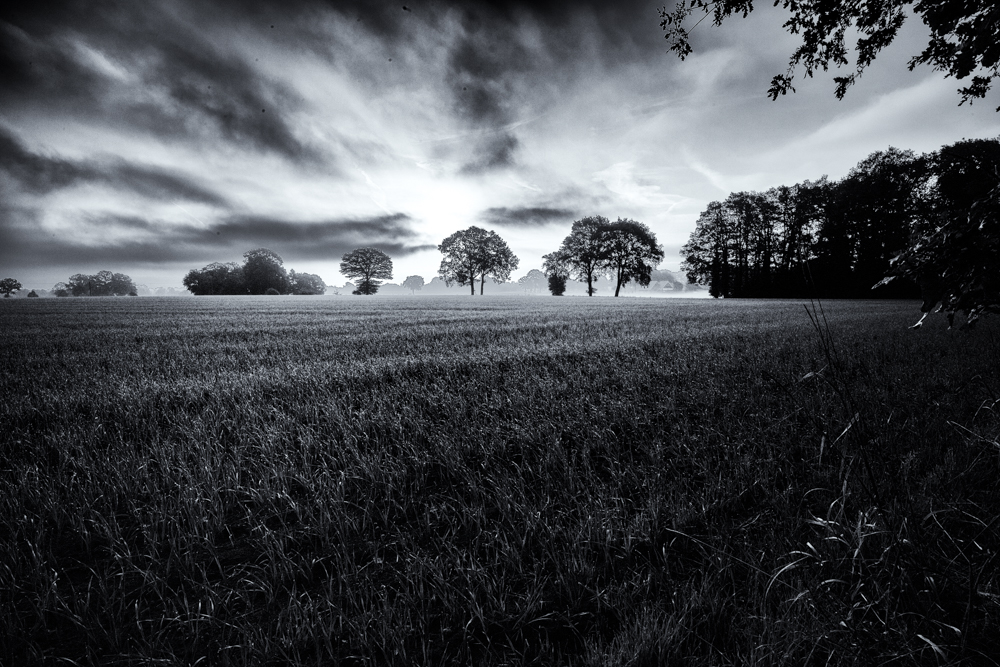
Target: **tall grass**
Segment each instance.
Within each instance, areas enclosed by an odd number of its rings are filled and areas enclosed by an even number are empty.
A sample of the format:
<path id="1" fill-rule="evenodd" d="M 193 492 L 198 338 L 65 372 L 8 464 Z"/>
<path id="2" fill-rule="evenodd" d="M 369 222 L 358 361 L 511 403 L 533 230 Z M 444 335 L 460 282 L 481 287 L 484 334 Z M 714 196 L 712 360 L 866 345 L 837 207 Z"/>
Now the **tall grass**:
<path id="1" fill-rule="evenodd" d="M 820 337 L 800 303 L 422 298 L 373 301 L 306 297 L 19 301 L 1 304 L 0 431 L 0 662 L 7 664 L 557 664 L 577 665 L 946 663 L 996 664 L 998 627 L 1000 343 L 992 320 L 974 332 L 946 330 L 942 321 L 909 332 L 914 304 L 832 302 Z"/>

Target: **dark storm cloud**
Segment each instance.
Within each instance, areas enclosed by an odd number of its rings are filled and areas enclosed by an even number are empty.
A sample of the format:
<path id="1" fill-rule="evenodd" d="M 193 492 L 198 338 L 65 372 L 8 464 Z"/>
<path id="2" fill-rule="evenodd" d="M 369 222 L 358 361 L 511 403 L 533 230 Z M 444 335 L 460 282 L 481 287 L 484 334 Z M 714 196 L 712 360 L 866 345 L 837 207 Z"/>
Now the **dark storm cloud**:
<path id="1" fill-rule="evenodd" d="M 454 112 L 469 126 L 476 129 L 498 131 L 515 123 L 536 100 L 525 97 L 531 94 L 521 88 L 520 82 L 531 79 L 553 83 L 576 68 L 585 66 L 595 54 L 608 59 L 608 64 L 630 60 L 634 51 L 635 35 L 649 36 L 656 27 L 656 13 L 638 11 L 635 2 L 605 3 L 595 1 L 590 3 L 548 2 L 490 2 L 461 5 L 463 34 L 457 36 L 448 54 L 446 82 L 452 94 Z M 475 174 L 516 166 L 517 137 L 508 129 L 498 136 L 484 135 L 474 147 L 475 157 L 460 171 Z M 530 23 L 543 24 L 544 29 L 535 37 L 526 38 L 521 28 Z M 570 21 L 586 13 L 594 19 L 591 23 Z M 632 29 L 646 23 L 650 30 Z"/>
<path id="2" fill-rule="evenodd" d="M 83 13 L 73 2 L 51 11 L 25 11 L 0 18 L 0 85 L 17 94 L 0 101 L 0 108 L 44 103 L 46 113 L 66 113 L 103 120 L 170 139 L 202 140 L 213 134 L 252 150 L 277 153 L 296 162 L 321 162 L 319 150 L 297 139 L 286 117 L 303 103 L 289 87 L 266 77 L 242 57 L 224 50 L 199 24 L 196 15 L 187 24 L 155 4 L 122 7 L 118 14 L 98 5 Z M 141 78 L 141 85 L 118 78 L 86 51 L 96 46 L 109 63 Z"/>
<path id="3" fill-rule="evenodd" d="M 230 245 L 248 244 L 267 245 L 294 249 L 294 256 L 311 259 L 331 259 L 360 246 L 374 246 L 391 253 L 404 255 L 432 247 L 415 243 L 418 235 L 414 228 L 413 219 L 406 214 L 397 213 L 365 218 L 338 219 L 316 222 L 278 219 L 256 216 L 234 217 L 210 227 L 208 233 L 213 234 L 221 241 Z"/>
<path id="4" fill-rule="evenodd" d="M 136 164 L 118 160 L 104 164 L 93 161 L 74 161 L 30 152 L 13 136 L 0 128 L 0 171 L 4 172 L 28 192 L 43 194 L 80 183 L 101 183 L 116 190 L 135 193 L 150 199 L 165 201 L 181 200 L 197 202 L 222 207 L 227 205 L 225 198 L 196 183 L 182 174 L 161 168 Z"/>
<path id="5" fill-rule="evenodd" d="M 4 22 L 0 18 L 0 87 L 6 94 L 8 104 L 17 99 L 29 99 L 62 104 L 93 105 L 107 92 L 108 82 L 106 77 L 79 62 L 73 54 L 67 52 L 66 44 L 54 39 L 36 38 L 18 27 Z"/>
<path id="6" fill-rule="evenodd" d="M 88 265 L 103 264 L 118 266 L 142 263 L 236 261 L 248 250 L 267 246 L 287 260 L 337 260 L 345 253 L 362 246 L 376 247 L 394 256 L 403 256 L 435 247 L 420 243 L 411 218 L 403 213 L 365 218 L 348 218 L 314 222 L 249 216 L 233 217 L 215 224 L 203 226 L 168 224 L 132 216 L 109 215 L 84 217 L 71 238 L 62 234 L 41 232 L 37 213 L 29 209 L 0 208 L 0 264 L 17 267 L 27 257 L 44 258 L 45 263 L 52 266 Z"/>
<path id="7" fill-rule="evenodd" d="M 513 167 L 516 162 L 515 153 L 520 141 L 514 135 L 508 132 L 504 132 L 485 137 L 478 140 L 474 148 L 473 159 L 461 167 L 461 173 L 472 175 L 484 173 L 495 170 Z"/>
<path id="8" fill-rule="evenodd" d="M 279 83 L 265 80 L 247 63 L 223 53 L 205 41 L 195 42 L 187 39 L 161 45 L 156 56 L 158 62 L 146 74 L 147 84 L 154 86 L 161 82 L 167 87 L 170 97 L 176 104 L 176 109 L 163 111 L 168 121 L 163 127 L 178 128 L 177 108 L 186 113 L 195 112 L 215 126 L 228 139 L 240 144 L 247 144 L 258 150 L 278 153 L 296 161 L 315 160 L 315 151 L 297 140 L 282 114 L 301 104 L 298 95 Z M 191 122 L 184 121 L 179 124 L 186 133 L 192 131 Z M 159 125 L 154 125 L 148 129 L 156 130 Z M 143 115 L 150 110 L 142 108 Z"/>
<path id="9" fill-rule="evenodd" d="M 480 217 L 484 223 L 510 227 L 535 227 L 560 223 L 570 223 L 576 214 L 574 210 L 562 208 L 536 207 L 493 207 L 485 210 Z"/>
<path id="10" fill-rule="evenodd" d="M 444 83 L 450 91 L 452 109 L 469 129 L 495 132 L 517 121 L 527 101 L 517 83 L 527 77 L 553 78 L 555 68 L 586 68 L 592 58 L 628 61 L 636 42 L 660 37 L 654 9 L 639 0 L 563 2 L 496 1 L 473 3 L 444 0 L 374 3 L 363 0 L 292 0 L 278 4 L 262 0 L 201 2 L 98 4 L 66 0 L 59 2 L 22 3 L 0 14 L 0 88 L 15 93 L 0 101 L 0 108 L 26 105 L 108 123 L 120 128 L 180 141 L 200 142 L 217 137 L 252 150 L 278 154 L 298 163 L 337 167 L 329 149 L 312 145 L 296 134 L 291 116 L 305 104 L 290 87 L 268 77 L 246 52 L 246 45 L 259 44 L 287 50 L 310 50 L 336 60 L 349 51 L 332 42 L 323 19 L 332 15 L 361 26 L 380 41 L 386 57 L 432 33 L 442 39 L 448 51 Z M 485 138 L 468 170 L 483 171 L 510 166 L 516 160 L 512 149 Z M 132 78 L 125 81 L 94 60 L 91 46 Z M 373 79 L 371 53 L 358 58 L 356 76 Z M 530 39 L 522 35 L 524 25 L 541 25 L 541 33 Z"/>
<path id="11" fill-rule="evenodd" d="M 27 191 L 38 193 L 44 193 L 71 185 L 82 180 L 90 180 L 93 176 L 91 170 L 71 161 L 43 156 L 29 152 L 17 139 L 0 128 L 0 169 Z"/>
<path id="12" fill-rule="evenodd" d="M 449 59 L 449 83 L 455 97 L 455 109 L 475 127 L 492 127 L 508 123 L 512 118 L 512 74 L 530 70 L 532 65 L 530 56 L 515 35 L 512 26 L 506 25 L 495 26 L 492 30 L 483 27 L 480 22 L 474 22 L 470 34 L 460 39 L 451 52 Z M 508 34 L 497 36 L 496 31 Z M 489 30 L 488 34 L 480 34 L 484 30 Z"/>

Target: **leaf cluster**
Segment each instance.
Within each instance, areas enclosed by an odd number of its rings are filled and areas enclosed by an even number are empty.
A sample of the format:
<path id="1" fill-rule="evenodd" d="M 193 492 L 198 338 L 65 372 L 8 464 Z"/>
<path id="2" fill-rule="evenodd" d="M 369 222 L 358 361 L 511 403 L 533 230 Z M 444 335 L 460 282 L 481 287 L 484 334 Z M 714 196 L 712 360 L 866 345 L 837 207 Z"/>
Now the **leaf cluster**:
<path id="1" fill-rule="evenodd" d="M 911 244 L 893 260 L 892 267 L 880 284 L 887 284 L 901 278 L 914 280 L 920 284 L 923 298 L 922 312 L 947 312 L 952 323 L 956 311 L 964 311 L 968 325 L 976 322 L 983 313 L 1000 311 L 1000 211 L 1000 141 L 972 140 L 942 148 L 929 162 L 934 179 L 925 202 L 924 216 L 915 227 Z"/>
<path id="2" fill-rule="evenodd" d="M 807 78 L 818 72 L 850 65 L 848 35 L 855 36 L 853 73 L 834 78 L 836 96 L 841 99 L 883 49 L 893 41 L 911 10 L 918 15 L 930 32 L 928 45 L 908 62 L 910 71 L 920 64 L 929 64 L 937 71 L 960 80 L 971 76 L 971 84 L 960 89 L 961 103 L 984 97 L 1000 73 L 1000 17 L 992 0 L 969 0 L 961 2 L 942 2 L 938 0 L 873 0 L 866 2 L 853 2 L 849 0 L 775 0 L 774 5 L 782 7 L 789 15 L 783 26 L 790 34 L 801 36 L 801 42 L 790 57 L 787 72 L 773 77 L 768 93 L 772 99 L 794 91 L 793 83 L 796 69 L 802 67 Z M 689 31 L 685 26 L 692 14 L 701 15 L 695 26 L 710 16 L 716 27 L 734 15 L 746 18 L 753 10 L 752 0 L 680 0 L 672 11 L 660 8 L 661 27 L 672 50 L 683 59 L 692 53 Z"/>

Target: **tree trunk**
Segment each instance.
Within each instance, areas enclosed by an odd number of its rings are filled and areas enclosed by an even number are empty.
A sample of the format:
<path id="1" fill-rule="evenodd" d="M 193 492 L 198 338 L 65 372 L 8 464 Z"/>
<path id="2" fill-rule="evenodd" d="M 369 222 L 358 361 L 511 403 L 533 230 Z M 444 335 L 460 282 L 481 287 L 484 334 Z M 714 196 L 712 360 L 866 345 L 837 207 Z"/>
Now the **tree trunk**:
<path id="1" fill-rule="evenodd" d="M 587 290 L 588 296 L 593 296 L 593 291 L 592 282 L 593 276 L 592 272 L 587 272 L 587 282 L 588 288 Z"/>
<path id="2" fill-rule="evenodd" d="M 485 272 L 484 272 L 481 277 L 480 291 L 480 295 L 483 295 L 483 292 L 485 280 Z"/>
<path id="3" fill-rule="evenodd" d="M 616 284 L 615 297 L 619 296 L 620 289 L 622 282 L 622 269 L 619 265 L 616 276 Z"/>

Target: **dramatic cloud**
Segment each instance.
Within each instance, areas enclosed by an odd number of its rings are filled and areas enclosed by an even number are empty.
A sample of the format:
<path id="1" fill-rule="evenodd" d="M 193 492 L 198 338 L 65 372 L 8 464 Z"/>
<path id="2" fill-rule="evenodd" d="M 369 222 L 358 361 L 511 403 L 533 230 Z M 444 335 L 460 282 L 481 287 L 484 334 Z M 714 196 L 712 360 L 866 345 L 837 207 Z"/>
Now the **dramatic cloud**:
<path id="1" fill-rule="evenodd" d="M 0 169 L 23 189 L 29 192 L 42 194 L 81 183 L 100 183 L 120 192 L 130 192 L 152 199 L 172 201 L 177 199 L 222 207 L 227 205 L 225 198 L 196 183 L 185 175 L 157 167 L 140 165 L 114 159 L 102 164 L 98 161 L 72 161 L 30 152 L 12 136 L 0 129 Z"/>
<path id="2" fill-rule="evenodd" d="M 291 130 L 285 115 L 294 113 L 302 102 L 293 90 L 261 72 L 241 50 L 224 50 L 224 42 L 157 4 L 146 6 L 143 14 L 138 7 L 125 6 L 119 15 L 104 7 L 77 13 L 76 8 L 51 11 L 52 23 L 42 23 L 39 16 L 20 15 L 15 23 L 0 23 L 4 46 L 0 47 L 0 81 L 13 93 L 0 108 L 37 108 L 42 101 L 52 111 L 90 117 L 93 122 L 112 122 L 172 140 L 198 141 L 218 136 L 250 150 L 274 152 L 294 161 L 318 161 L 316 148 L 305 145 Z"/>
<path id="3" fill-rule="evenodd" d="M 363 219 L 344 219 L 313 222 L 305 221 L 278 220 L 254 217 L 230 219 L 209 228 L 206 232 L 209 238 L 213 233 L 229 247 L 257 245 L 280 247 L 297 257 L 308 259 L 339 259 L 343 254 L 360 246 L 372 246 L 394 255 L 406 255 L 436 247 L 430 244 L 419 243 L 419 234 L 413 229 L 413 221 L 407 214 L 397 213 Z"/>
<path id="4" fill-rule="evenodd" d="M 569 209 L 538 207 L 519 207 L 515 208 L 501 207 L 492 207 L 483 212 L 481 219 L 488 224 L 510 227 L 536 227 L 559 223 L 564 225 L 572 223 L 575 212 Z"/>
<path id="5" fill-rule="evenodd" d="M 116 264 L 234 261 L 250 248 L 267 247 L 285 257 L 300 260 L 338 261 L 343 254 L 361 246 L 376 247 L 394 256 L 404 256 L 435 248 L 432 244 L 421 243 L 409 217 L 403 213 L 363 219 L 347 219 L 316 221 L 301 221 L 246 217 L 236 217 L 205 227 L 171 224 L 139 217 L 110 215 L 88 217 L 78 222 L 72 231 L 58 235 L 37 234 L 37 219 L 30 211 L 2 210 L 0 214 L 0 264 L 9 265 L 18 263 L 18 258 L 43 254 L 55 263 L 68 265 L 73 261 L 85 266 Z"/>
<path id="6" fill-rule="evenodd" d="M 581 216 L 629 217 L 649 224 L 668 253 L 662 268 L 677 270 L 680 249 L 706 205 L 736 189 L 760 189 L 828 175 L 837 179 L 870 153 L 892 145 L 926 152 L 960 139 L 1000 135 L 995 102 L 957 107 L 956 84 L 925 68 L 909 73 L 905 63 L 927 43 L 920 21 L 908 21 L 896 43 L 886 50 L 841 103 L 832 97 L 834 71 L 800 82 L 799 92 L 772 103 L 765 94 L 772 76 L 783 71 L 798 41 L 783 30 L 784 10 L 766 5 L 717 29 L 705 21 L 691 32 L 694 54 L 683 62 L 668 52 L 656 11 L 663 2 L 582 0 L 491 0 L 473 3 L 444 0 L 374 3 L 363 0 L 224 0 L 97 4 L 61 0 L 19 4 L 0 13 L 0 255 L 4 270 L 31 287 L 45 287 L 75 272 L 113 269 L 149 285 L 178 285 L 185 271 L 211 261 L 235 261 L 251 247 L 270 247 L 293 266 L 337 284 L 340 255 L 369 244 L 392 254 L 399 273 L 429 276 L 441 261 L 435 244 L 470 223 L 496 226 L 521 260 L 521 272 L 536 268 Z"/>

